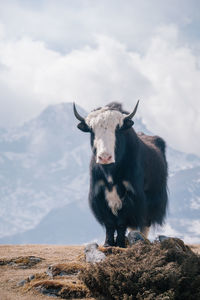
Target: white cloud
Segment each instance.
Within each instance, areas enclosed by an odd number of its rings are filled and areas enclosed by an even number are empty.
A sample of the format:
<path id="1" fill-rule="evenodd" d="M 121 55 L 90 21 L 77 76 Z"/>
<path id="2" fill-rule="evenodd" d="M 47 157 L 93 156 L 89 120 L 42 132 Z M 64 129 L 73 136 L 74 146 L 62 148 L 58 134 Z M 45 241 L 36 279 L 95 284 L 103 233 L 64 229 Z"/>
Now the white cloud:
<path id="1" fill-rule="evenodd" d="M 188 244 L 195 244 L 200 243 L 199 231 L 200 229 L 200 222 L 197 220 L 193 220 L 181 219 L 180 222 L 176 221 L 183 227 L 181 228 L 185 228 L 185 233 L 181 232 L 183 231 L 178 231 L 173 228 L 173 224 L 172 226 L 169 221 L 162 227 L 159 226 L 151 229 L 149 238 L 151 239 L 149 240 L 155 240 L 159 235 L 163 235 L 168 237 L 179 238 L 183 239 L 184 242 Z"/>
<path id="2" fill-rule="evenodd" d="M 100 34 L 110 36 L 119 41 L 126 44 L 129 49 L 140 49 L 145 50 L 155 29 L 159 26 L 170 23 L 176 23 L 181 29 L 181 37 L 194 42 L 195 36 L 199 37 L 198 27 L 200 3 L 196 0 L 181 0 L 181 5 L 179 0 L 170 0 L 166 1 L 154 0 L 149 1 L 143 0 L 126 0 L 125 2 L 122 0 L 104 0 L 100 1 L 96 0 L 31 0 L 27 1 L 23 0 L 14 0 L 10 1 L 0 1 L 0 18 L 5 25 L 6 29 L 6 37 L 18 39 L 28 36 L 35 40 L 44 40 L 52 49 L 58 49 L 63 52 L 83 47 L 85 45 L 93 45 L 93 34 Z"/>
<path id="3" fill-rule="evenodd" d="M 200 81 L 199 58 L 189 47 L 182 44 L 179 39 L 179 29 L 174 25 L 162 27 L 156 31 L 144 55 L 137 52 L 127 50 L 126 46 L 112 38 L 99 35 L 95 37 L 95 46 L 86 46 L 78 50 L 74 50 L 69 53 L 63 54 L 49 49 L 43 41 L 35 41 L 29 38 L 24 38 L 17 40 L 7 40 L 2 38 L 0 42 L 0 74 L 1 102 L 0 125 L 13 125 L 29 118 L 38 113 L 49 104 L 74 100 L 88 109 L 116 100 L 124 102 L 126 107 L 131 109 L 138 98 L 142 99 L 139 110 L 150 130 L 164 137 L 168 143 L 178 149 L 199 154 L 200 148 L 198 137 L 200 130 L 200 108 L 198 96 L 200 95 Z"/>
<path id="4" fill-rule="evenodd" d="M 4 25 L 0 23 L 0 39 L 3 39 L 5 36 L 5 32 Z"/>
<path id="5" fill-rule="evenodd" d="M 175 237 L 180 238 L 182 237 L 180 233 L 181 232 L 176 231 L 169 223 L 164 224 L 161 228 L 161 226 L 158 226 L 154 228 L 152 226 L 150 234 L 150 239 L 154 240 L 154 239 L 160 235 L 163 235 L 169 237 Z"/>
<path id="6" fill-rule="evenodd" d="M 108 37 L 98 36 L 96 46 L 92 48 L 88 46 L 80 50 L 75 50 L 68 54 L 63 55 L 46 47 L 44 43 L 24 38 L 17 41 L 2 41 L 0 44 L 0 62 L 3 67 L 0 71 L 0 83 L 8 88 L 7 92 L 12 92 L 12 96 L 7 95 L 5 87 L 4 95 L 12 99 L 14 107 L 18 106 L 20 111 L 18 115 L 20 119 L 31 115 L 45 106 L 51 103 L 57 103 L 65 101 L 76 101 L 87 109 L 92 108 L 97 105 L 105 104 L 109 101 L 117 100 L 122 101 L 126 99 L 134 104 L 137 98 L 142 95 L 145 98 L 151 94 L 151 87 L 147 79 L 138 70 L 138 55 L 131 55 L 122 44 Z M 24 106 L 35 104 L 35 110 L 25 111 Z M 1 113 L 4 114 L 4 109 L 7 109 L 7 103 L 3 103 Z"/>
<path id="7" fill-rule="evenodd" d="M 200 229 L 200 221 L 198 220 L 193 220 L 189 225 L 188 223 L 189 226 L 188 231 L 193 233 L 197 235 L 199 235 Z"/>
<path id="8" fill-rule="evenodd" d="M 199 234 L 200 230 L 200 221 L 196 219 L 190 220 L 185 220 L 183 219 L 179 221 L 182 226 L 187 228 L 185 234 L 183 234 L 183 239 L 185 243 L 192 244 L 199 244 L 200 242 L 200 238 Z"/>
<path id="9" fill-rule="evenodd" d="M 199 103 L 200 87 L 199 83 L 200 81 L 199 56 L 195 55 L 190 48 L 179 44 L 178 34 L 178 30 L 176 26 L 168 26 L 159 30 L 155 37 L 153 37 L 149 48 L 144 58 L 141 62 L 142 69 L 142 73 L 146 75 L 154 88 L 155 93 L 148 99 L 148 103 L 144 108 L 144 116 L 152 130 L 160 134 L 162 133 L 169 142 L 178 149 L 199 154 L 200 148 L 198 137 L 200 130 L 200 107 Z"/>
<path id="10" fill-rule="evenodd" d="M 199 210 L 200 208 L 200 197 L 195 197 L 190 200 L 191 204 L 190 205 L 191 209 L 195 210 Z"/>

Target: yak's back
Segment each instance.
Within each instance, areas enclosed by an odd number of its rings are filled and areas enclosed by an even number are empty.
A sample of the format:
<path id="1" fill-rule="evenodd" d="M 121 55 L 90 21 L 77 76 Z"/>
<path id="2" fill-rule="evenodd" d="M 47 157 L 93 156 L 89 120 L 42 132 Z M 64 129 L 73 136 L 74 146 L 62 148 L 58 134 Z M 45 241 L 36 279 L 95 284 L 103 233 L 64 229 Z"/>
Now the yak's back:
<path id="1" fill-rule="evenodd" d="M 147 135 L 142 132 L 138 132 L 137 134 L 140 139 L 147 145 L 151 147 L 152 145 L 152 147 L 156 147 L 161 151 L 164 156 L 165 156 L 166 150 L 166 144 L 165 142 L 161 137 L 157 136 L 151 136 Z"/>
<path id="2" fill-rule="evenodd" d="M 148 191 L 157 191 L 159 186 L 161 189 L 166 186 L 167 177 L 168 173 L 168 168 L 165 154 L 166 144 L 165 146 L 165 141 L 161 138 L 157 136 L 150 136 L 140 132 L 141 133 L 137 133 L 138 137 L 141 141 L 141 148 L 145 171 L 145 190 Z"/>

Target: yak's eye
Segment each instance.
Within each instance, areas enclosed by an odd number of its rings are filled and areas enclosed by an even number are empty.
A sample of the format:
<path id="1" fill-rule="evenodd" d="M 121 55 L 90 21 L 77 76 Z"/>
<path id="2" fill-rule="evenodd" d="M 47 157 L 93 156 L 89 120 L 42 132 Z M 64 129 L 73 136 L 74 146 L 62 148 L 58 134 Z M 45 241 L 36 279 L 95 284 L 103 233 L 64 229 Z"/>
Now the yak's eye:
<path id="1" fill-rule="evenodd" d="M 119 123 L 116 127 L 116 131 L 119 131 L 120 129 Z"/>
<path id="2" fill-rule="evenodd" d="M 128 129 L 132 127 L 134 123 L 134 121 L 130 119 L 125 119 L 123 124 L 121 128 L 119 129 L 123 130 Z"/>
<path id="3" fill-rule="evenodd" d="M 76 126 L 82 131 L 85 132 L 90 132 L 91 130 L 91 128 L 83 121 L 81 122 Z"/>

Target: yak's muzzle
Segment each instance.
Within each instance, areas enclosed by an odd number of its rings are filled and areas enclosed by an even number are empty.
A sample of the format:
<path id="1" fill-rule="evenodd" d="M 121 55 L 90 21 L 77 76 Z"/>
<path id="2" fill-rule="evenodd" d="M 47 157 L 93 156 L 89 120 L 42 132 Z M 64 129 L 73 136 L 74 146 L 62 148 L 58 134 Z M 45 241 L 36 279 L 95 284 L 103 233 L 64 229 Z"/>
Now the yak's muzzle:
<path id="1" fill-rule="evenodd" d="M 96 162 L 100 164 L 110 164 L 115 162 L 113 156 L 110 154 L 106 152 L 102 152 L 98 154 L 97 152 L 97 157 Z"/>

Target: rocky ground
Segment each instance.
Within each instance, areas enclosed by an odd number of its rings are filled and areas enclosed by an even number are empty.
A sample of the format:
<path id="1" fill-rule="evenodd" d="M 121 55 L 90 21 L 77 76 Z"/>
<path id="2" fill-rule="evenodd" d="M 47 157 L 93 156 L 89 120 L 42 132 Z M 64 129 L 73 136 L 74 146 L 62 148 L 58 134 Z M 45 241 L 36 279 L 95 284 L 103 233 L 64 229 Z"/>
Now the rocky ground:
<path id="1" fill-rule="evenodd" d="M 84 251 L 84 247 L 80 246 L 30 245 L 9 245 L 0 245 L 0 300 L 12 300 L 16 299 L 23 300 L 30 300 L 51 299 L 48 294 L 48 289 L 51 294 L 54 288 L 56 295 L 56 289 L 58 290 L 59 285 L 71 288 L 71 290 L 77 290 L 82 287 L 79 280 L 77 278 L 77 271 L 79 267 L 85 264 Z M 31 263 L 31 261 L 35 261 L 35 263 Z M 43 286 L 43 294 L 41 292 Z M 46 296 L 45 293 L 45 286 L 46 288 Z M 56 271 L 56 266 L 58 267 Z"/>
<path id="2" fill-rule="evenodd" d="M 93 291 L 94 287 L 94 278 L 97 283 L 100 277 L 103 285 L 111 280 L 113 276 L 119 276 L 116 272 L 112 274 L 110 267 L 113 265 L 116 271 L 116 259 L 120 259 L 121 263 L 120 267 L 123 272 L 129 270 L 123 264 L 126 260 L 126 254 L 128 265 L 129 261 L 131 248 L 125 250 L 118 248 L 105 249 L 100 247 L 101 253 L 109 256 L 108 263 L 105 262 L 95 265 L 86 262 L 85 257 L 84 246 L 68 246 L 34 245 L 0 245 L 0 300 L 34 300 L 51 299 L 50 296 L 68 299 L 92 299 L 89 289 L 98 295 L 98 291 Z M 157 249 L 157 254 L 162 256 L 163 260 L 167 252 L 158 250 L 158 246 L 150 246 L 144 245 L 140 242 L 132 247 L 135 254 L 139 251 L 150 252 L 153 259 L 154 248 Z M 200 245 L 192 245 L 191 248 L 195 253 L 200 253 Z M 109 266 L 109 275 L 106 270 L 107 265 Z M 173 247 L 175 248 L 180 247 L 175 243 Z M 186 247 L 186 255 L 190 255 Z M 92 256 L 87 256 L 87 259 L 90 260 Z M 109 280 L 104 277 L 110 275 Z M 94 266 L 101 265 L 100 269 Z M 148 258 L 148 252 L 144 256 Z M 140 252 L 142 256 L 145 253 Z M 165 298 L 169 300 L 174 298 Z M 113 293 L 117 293 L 115 289 Z M 114 295 L 114 299 L 118 299 Z M 121 296 L 119 299 L 123 299 Z"/>

